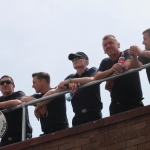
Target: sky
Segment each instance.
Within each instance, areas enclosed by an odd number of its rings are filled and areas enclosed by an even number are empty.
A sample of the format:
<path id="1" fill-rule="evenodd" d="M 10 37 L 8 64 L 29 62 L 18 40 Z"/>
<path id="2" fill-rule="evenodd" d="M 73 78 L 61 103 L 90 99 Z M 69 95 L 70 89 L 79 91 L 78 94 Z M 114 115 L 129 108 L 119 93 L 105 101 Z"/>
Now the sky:
<path id="1" fill-rule="evenodd" d="M 99 67 L 101 60 L 107 56 L 104 52 L 102 46 L 102 37 L 108 34 L 112 34 L 116 36 L 121 45 L 120 51 L 127 49 L 132 45 L 136 45 L 143 49 L 142 40 L 143 40 L 142 33 L 145 29 L 149 28 L 150 22 L 148 18 L 150 14 L 150 0 L 72 0 L 12 0 L 0 0 L 0 47 L 1 57 L 0 61 L 1 65 L 0 77 L 6 74 L 12 76 L 15 82 L 15 91 L 22 90 L 28 95 L 32 95 L 36 92 L 32 87 L 32 73 L 41 71 L 49 73 L 51 77 L 51 87 L 55 87 L 70 74 L 77 72 L 73 69 L 72 62 L 68 60 L 68 54 L 80 51 L 85 52 L 89 57 L 90 62 L 88 67 Z M 105 81 L 100 85 L 101 89 L 101 97 L 103 104 L 103 117 L 109 117 L 109 112 L 110 96 L 109 92 L 105 90 Z M 141 70 L 140 73 L 144 99 L 144 105 L 149 105 L 149 84 L 147 79 L 145 70 Z M 33 128 L 33 137 L 38 137 L 41 132 L 40 122 L 38 122 L 34 115 L 34 107 L 29 105 L 29 115 L 31 124 Z M 70 102 L 66 102 L 67 106 L 67 115 L 70 127 L 72 126 L 72 119 L 74 115 Z"/>

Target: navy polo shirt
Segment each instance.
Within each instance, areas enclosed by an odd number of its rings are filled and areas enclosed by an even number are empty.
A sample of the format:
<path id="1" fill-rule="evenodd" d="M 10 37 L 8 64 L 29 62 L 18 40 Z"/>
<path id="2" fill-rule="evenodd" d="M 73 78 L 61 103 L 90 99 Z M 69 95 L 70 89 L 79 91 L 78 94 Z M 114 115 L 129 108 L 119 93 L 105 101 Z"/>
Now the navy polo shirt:
<path id="1" fill-rule="evenodd" d="M 144 57 L 139 56 L 138 59 L 139 61 L 143 63 L 143 65 L 150 63 L 150 58 Z M 150 83 L 150 67 L 146 68 L 146 71 L 149 83 Z"/>
<path id="2" fill-rule="evenodd" d="M 8 127 L 6 132 L 4 136 L 2 137 L 4 138 L 16 136 L 21 136 L 22 132 L 22 108 L 18 109 L 17 109 L 14 111 L 9 112 L 4 114 L 6 118 Z M 0 98 L 0 102 L 5 102 L 11 100 L 17 99 L 21 100 L 22 97 L 25 96 L 25 93 L 21 91 L 16 91 L 18 92 L 15 92 L 9 96 L 5 97 L 1 96 Z M 26 133 L 30 133 L 32 136 L 32 128 L 29 121 L 28 110 L 27 106 L 26 108 Z M 2 108 L 1 110 L 3 110 Z"/>
<path id="3" fill-rule="evenodd" d="M 141 84 L 139 74 L 139 72 L 134 72 L 127 75 L 119 77 L 114 80 L 114 85 L 110 94 L 111 98 L 111 101 L 116 102 L 125 102 L 130 101 L 132 100 L 133 102 L 137 101 L 141 101 L 143 98 Z M 99 69 L 99 71 L 105 71 L 111 68 L 114 64 L 118 63 L 118 59 L 119 57 L 114 61 L 113 61 L 108 57 L 109 58 L 104 58 L 101 63 Z M 125 60 L 130 59 L 130 56 L 127 49 L 126 51 L 125 49 L 124 54 Z M 120 54 L 121 56 L 121 53 Z"/>
<path id="4" fill-rule="evenodd" d="M 74 95 L 71 101 L 74 113 L 75 112 L 82 110 L 80 109 L 90 108 L 94 108 L 96 107 L 102 109 L 102 105 L 100 93 L 100 86 L 99 84 L 95 84 L 95 85 L 84 88 L 79 90 L 79 92 Z M 71 78 L 75 78 L 90 77 L 94 76 L 97 71 L 97 68 L 93 67 L 89 69 L 87 67 L 85 71 L 80 77 L 77 73 L 75 74 L 71 74 L 67 77 L 66 78 L 65 80 Z"/>
<path id="5" fill-rule="evenodd" d="M 42 117 L 41 115 L 40 119 L 41 127 L 43 132 L 45 132 L 55 125 L 61 125 L 59 126 L 63 125 L 61 124 L 66 125 L 66 129 L 68 126 L 68 121 L 66 113 L 66 103 L 65 96 L 63 95 L 58 97 L 57 97 L 47 104 L 45 105 L 47 105 L 48 115 L 47 117 Z M 43 94 L 35 94 L 31 96 L 37 99 L 42 97 L 45 93 Z"/>

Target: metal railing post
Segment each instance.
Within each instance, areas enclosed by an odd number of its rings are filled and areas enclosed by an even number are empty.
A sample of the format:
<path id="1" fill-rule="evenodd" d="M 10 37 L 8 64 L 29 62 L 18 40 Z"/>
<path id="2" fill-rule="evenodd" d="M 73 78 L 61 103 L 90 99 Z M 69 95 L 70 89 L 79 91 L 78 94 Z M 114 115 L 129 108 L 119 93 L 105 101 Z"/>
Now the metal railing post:
<path id="1" fill-rule="evenodd" d="M 26 102 L 23 102 L 22 105 L 22 141 L 26 140 Z"/>

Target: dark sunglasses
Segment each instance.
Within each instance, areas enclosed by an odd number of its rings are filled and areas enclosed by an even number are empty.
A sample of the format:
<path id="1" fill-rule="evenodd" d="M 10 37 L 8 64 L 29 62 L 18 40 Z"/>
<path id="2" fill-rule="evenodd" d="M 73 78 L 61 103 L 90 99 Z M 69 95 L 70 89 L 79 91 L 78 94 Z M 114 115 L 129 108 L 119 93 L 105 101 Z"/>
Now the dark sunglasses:
<path id="1" fill-rule="evenodd" d="M 73 62 L 80 59 L 85 59 L 85 58 L 81 56 L 76 56 L 78 57 L 74 57 L 72 60 L 72 62 Z"/>
<path id="2" fill-rule="evenodd" d="M 4 80 L 6 81 L 0 81 L 0 85 L 4 85 L 4 83 L 9 84 L 13 84 L 13 82 L 9 80 Z"/>

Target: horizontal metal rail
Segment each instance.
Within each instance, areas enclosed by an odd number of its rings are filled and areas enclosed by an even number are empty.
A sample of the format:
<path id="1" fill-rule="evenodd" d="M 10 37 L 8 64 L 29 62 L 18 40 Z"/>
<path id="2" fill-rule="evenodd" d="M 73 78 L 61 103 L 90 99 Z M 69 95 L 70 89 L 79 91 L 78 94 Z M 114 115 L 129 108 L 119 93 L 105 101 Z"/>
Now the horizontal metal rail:
<path id="1" fill-rule="evenodd" d="M 143 65 L 140 67 L 128 70 L 128 71 L 118 74 L 109 76 L 109 77 L 102 79 L 93 81 L 79 87 L 79 89 L 80 89 L 93 85 L 100 83 L 101 83 L 108 80 L 117 78 L 131 73 L 141 71 L 143 69 L 150 67 L 150 62 L 149 64 Z M 43 101 L 53 98 L 57 97 L 59 96 L 70 92 L 70 90 L 68 90 L 61 92 L 57 93 L 47 96 L 41 98 L 28 102 L 26 102 L 25 106 L 32 105 L 37 103 Z M 5 113 L 16 110 L 17 109 L 22 108 L 22 107 L 21 103 L 20 105 L 18 105 L 14 107 L 7 109 L 2 110 L 3 113 Z"/>
<path id="2" fill-rule="evenodd" d="M 79 89 L 80 89 L 90 86 L 97 84 L 99 84 L 105 81 L 112 79 L 118 78 L 125 75 L 135 72 L 141 71 L 143 69 L 150 67 L 150 62 L 149 64 L 143 65 L 137 68 L 131 69 L 125 72 L 118 74 L 112 75 L 106 78 L 98 80 L 93 81 L 79 87 Z M 27 107 L 27 106 L 35 104 L 39 102 L 54 98 L 59 96 L 70 92 L 70 90 L 68 90 L 61 92 L 57 93 L 47 96 L 41 98 L 28 102 L 24 103 L 23 105 L 21 104 L 11 108 L 2 110 L 3 113 L 7 113 L 15 110 L 20 108 Z M 25 129 L 23 132 L 22 130 L 22 140 L 24 140 L 25 133 Z M 22 126 L 24 127 L 21 129 L 25 128 L 25 124 L 24 126 L 25 121 L 24 120 Z M 21 116 L 25 116 L 24 114 Z M 23 111 L 24 113 L 26 112 L 24 111 Z M 23 120 L 25 119 L 24 117 Z"/>

